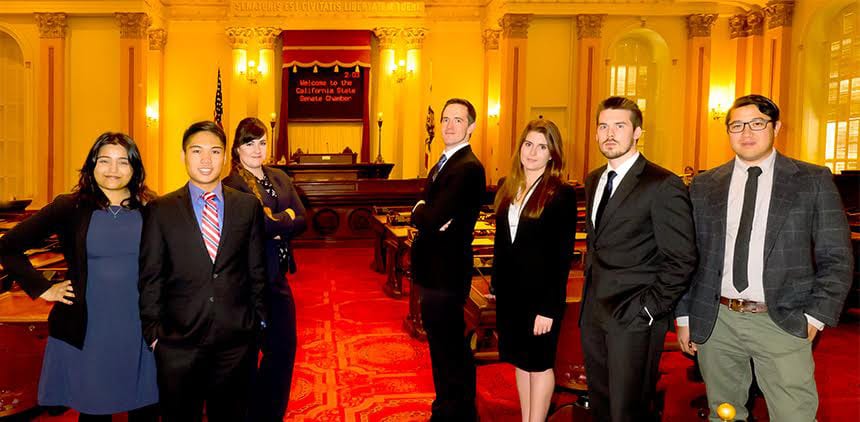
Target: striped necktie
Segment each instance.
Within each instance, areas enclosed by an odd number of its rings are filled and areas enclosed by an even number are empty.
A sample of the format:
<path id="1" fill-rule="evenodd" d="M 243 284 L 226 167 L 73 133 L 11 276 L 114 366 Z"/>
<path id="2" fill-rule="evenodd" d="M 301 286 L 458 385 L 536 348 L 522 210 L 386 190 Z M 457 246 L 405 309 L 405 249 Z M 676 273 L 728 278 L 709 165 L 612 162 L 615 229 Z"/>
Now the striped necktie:
<path id="1" fill-rule="evenodd" d="M 442 154 L 442 155 L 437 163 L 435 167 L 435 172 L 433 172 L 433 174 L 431 178 L 432 181 L 435 181 L 443 165 L 444 165 L 448 158 L 445 154 Z"/>
<path id="2" fill-rule="evenodd" d="M 201 225 L 203 238 L 208 253 L 213 263 L 214 263 L 217 255 L 218 247 L 220 240 L 220 234 L 218 208 L 215 201 L 216 195 L 212 192 L 207 192 L 202 195 L 203 200 L 205 201 L 202 213 Z"/>

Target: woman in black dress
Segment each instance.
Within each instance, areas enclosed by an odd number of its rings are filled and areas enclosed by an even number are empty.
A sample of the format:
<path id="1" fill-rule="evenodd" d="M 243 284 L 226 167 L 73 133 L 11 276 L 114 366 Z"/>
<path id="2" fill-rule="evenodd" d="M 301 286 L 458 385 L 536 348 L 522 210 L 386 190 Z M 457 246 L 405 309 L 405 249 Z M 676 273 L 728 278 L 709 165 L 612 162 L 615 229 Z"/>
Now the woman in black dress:
<path id="1" fill-rule="evenodd" d="M 0 238 L 0 261 L 8 273 L 14 277 L 29 296 L 54 302 L 48 321 L 49 331 L 39 384 L 38 401 L 40 405 L 70 407 L 80 412 L 79 421 L 111 421 L 111 414 L 129 411 L 129 421 L 156 421 L 158 396 L 155 361 L 142 336 L 138 304 L 138 258 L 142 222 L 141 209 L 153 196 L 144 184 L 145 174 L 140 154 L 132 139 L 121 133 L 105 133 L 97 138 L 81 168 L 79 182 L 72 194 L 63 194 Z M 53 234 L 57 234 L 68 268 L 65 281 L 53 284 L 34 269 L 24 252 Z"/>
<path id="2" fill-rule="evenodd" d="M 501 359 L 514 365 L 523 421 L 545 421 L 555 383 L 553 370 L 560 327 L 565 305 L 566 287 L 575 237 L 576 215 L 576 200 L 574 188 L 562 181 L 563 162 L 562 143 L 558 127 L 549 120 L 533 120 L 527 125 L 520 137 L 510 173 L 496 195 L 496 229 L 492 284 L 497 303 L 497 324 Z"/>
<path id="3" fill-rule="evenodd" d="M 254 194 L 262 204 L 266 215 L 265 223 L 268 282 L 269 316 L 262 346 L 263 355 L 255 381 L 249 420 L 256 422 L 282 421 L 287 407 L 296 351 L 296 325 L 295 304 L 286 277 L 287 272 L 294 273 L 296 268 L 289 240 L 306 230 L 305 209 L 288 175 L 281 170 L 262 165 L 266 157 L 267 133 L 265 124 L 258 119 L 249 117 L 242 120 L 237 127 L 231 150 L 232 168 L 230 174 L 223 180 L 223 184 L 244 192 Z"/>

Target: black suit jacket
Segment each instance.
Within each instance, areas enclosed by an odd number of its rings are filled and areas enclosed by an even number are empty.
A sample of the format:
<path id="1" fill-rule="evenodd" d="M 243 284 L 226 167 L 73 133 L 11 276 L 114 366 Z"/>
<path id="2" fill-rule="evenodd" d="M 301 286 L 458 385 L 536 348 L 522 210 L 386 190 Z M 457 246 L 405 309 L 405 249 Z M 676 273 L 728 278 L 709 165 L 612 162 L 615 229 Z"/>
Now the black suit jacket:
<path id="1" fill-rule="evenodd" d="M 830 326 L 835 326 L 852 282 L 853 260 L 847 218 L 829 169 L 789 158 L 777 153 L 774 164 L 773 183 L 765 238 L 763 287 L 769 315 L 778 326 L 798 337 L 807 338 L 807 314 Z M 702 344 L 709 338 L 716 320 L 722 283 L 722 273 L 724 262 L 728 193 L 734 166 L 734 160 L 696 176 L 690 187 L 700 259 L 690 289 L 678 304 L 676 316 L 690 316 L 691 341 Z"/>
<path id="2" fill-rule="evenodd" d="M 86 240 L 91 217 L 96 207 L 80 203 L 75 194 L 64 194 L 58 196 L 49 204 L 0 238 L 0 259 L 6 271 L 18 281 L 24 291 L 31 297 L 36 299 L 54 284 L 45 279 L 39 271 L 35 270 L 24 252 L 36 246 L 53 234 L 57 234 L 68 269 L 66 279 L 71 280 L 75 295 L 70 306 L 56 301 L 49 315 L 48 322 L 50 335 L 79 349 L 83 347 L 87 321 L 86 289 L 87 271 L 87 257 Z"/>
<path id="3" fill-rule="evenodd" d="M 192 203 L 187 185 L 150 203 L 144 223 L 141 243 L 139 288 L 141 317 L 144 336 L 149 345 L 157 339 L 161 342 L 192 346 L 208 344 L 239 342 L 252 339 L 261 320 L 265 320 L 264 291 L 266 277 L 263 235 L 262 208 L 256 198 L 223 186 L 224 213 L 218 253 L 214 265 L 205 247 Z"/>
<path id="4" fill-rule="evenodd" d="M 283 282 L 287 268 L 280 268 L 278 254 L 280 243 L 274 236 L 288 241 L 305 231 L 307 226 L 306 219 L 306 210 L 289 176 L 279 169 L 264 166 L 263 170 L 279 196 L 271 199 L 260 187 L 260 191 L 265 205 L 271 209 L 275 220 L 264 218 L 267 271 L 270 283 L 275 287 Z M 225 185 L 245 193 L 253 195 L 253 191 L 235 169 L 221 182 Z M 295 211 L 295 218 L 292 218 L 284 211 L 289 208 Z M 294 260 L 292 248 L 289 248 L 290 261 Z"/>
<path id="5" fill-rule="evenodd" d="M 418 230 L 412 246 L 412 269 L 414 282 L 424 287 L 449 290 L 458 293 L 466 294 L 471 284 L 471 274 L 473 266 L 473 254 L 471 245 L 473 238 L 473 232 L 486 187 L 484 168 L 472 151 L 470 146 L 466 146 L 455 153 L 446 163 L 433 182 L 432 175 L 437 172 L 435 166 L 428 178 L 423 198 L 425 203 L 416 207 L 412 215 L 412 223 Z M 452 222 L 445 231 L 438 230 L 448 221 Z"/>
<path id="6" fill-rule="evenodd" d="M 508 218 L 509 206 L 500 207 L 496 215 L 496 230 L 493 265 L 492 284 L 499 301 L 504 300 L 529 314 L 531 322 L 536 314 L 560 321 L 565 307 L 567 282 L 572 258 L 576 224 L 576 193 L 572 186 L 556 181 L 558 189 L 545 205 L 544 210 L 538 218 L 519 217 L 515 242 L 511 242 L 510 229 Z M 542 189 L 546 189 L 547 181 L 540 181 L 529 201 L 534 201 Z"/>
<path id="7" fill-rule="evenodd" d="M 585 272 L 586 282 L 583 310 L 589 309 L 585 302 L 596 301 L 595 310 L 615 319 L 624 327 L 636 317 L 644 314 L 643 307 L 656 319 L 670 315 L 676 302 L 687 288 L 697 259 L 691 208 L 687 190 L 680 178 L 667 170 L 652 163 L 641 154 L 616 188 L 604 211 L 600 227 L 595 231 L 591 218 L 596 187 L 606 165 L 590 173 L 586 180 L 587 205 L 586 228 L 588 237 Z"/>

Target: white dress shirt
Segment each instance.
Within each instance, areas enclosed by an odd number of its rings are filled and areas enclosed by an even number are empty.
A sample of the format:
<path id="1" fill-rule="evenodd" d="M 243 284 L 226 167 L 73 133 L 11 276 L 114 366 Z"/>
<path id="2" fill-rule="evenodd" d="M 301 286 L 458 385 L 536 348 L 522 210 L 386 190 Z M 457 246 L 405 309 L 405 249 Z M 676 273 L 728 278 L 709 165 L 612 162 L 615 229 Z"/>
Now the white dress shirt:
<path id="1" fill-rule="evenodd" d="M 623 179 L 626 174 L 641 155 L 638 151 L 636 154 L 632 156 L 620 165 L 617 169 L 612 167 L 611 163 L 607 163 L 607 167 L 600 177 L 595 190 L 595 197 L 593 197 L 591 218 L 593 226 L 595 223 L 597 209 L 602 197 L 604 188 L 606 184 L 609 171 L 615 171 L 616 175 L 613 181 L 613 185 L 610 197 L 615 194 Z"/>

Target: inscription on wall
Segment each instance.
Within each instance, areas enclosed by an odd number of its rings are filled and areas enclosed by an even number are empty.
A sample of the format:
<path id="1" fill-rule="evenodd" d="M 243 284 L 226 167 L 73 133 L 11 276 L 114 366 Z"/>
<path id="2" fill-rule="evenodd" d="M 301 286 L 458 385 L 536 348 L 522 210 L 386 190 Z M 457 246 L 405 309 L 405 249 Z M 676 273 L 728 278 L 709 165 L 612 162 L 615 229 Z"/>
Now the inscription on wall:
<path id="1" fill-rule="evenodd" d="M 337 0 L 236 0 L 231 3 L 231 15 L 236 16 L 273 16 L 302 15 L 319 15 L 348 14 L 382 16 L 419 16 L 424 14 L 424 1 L 381 1 Z"/>

